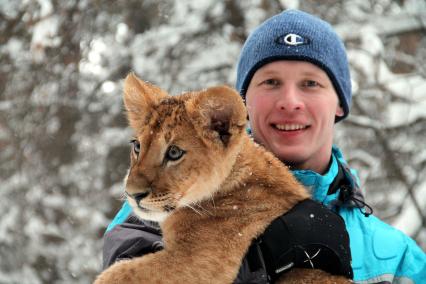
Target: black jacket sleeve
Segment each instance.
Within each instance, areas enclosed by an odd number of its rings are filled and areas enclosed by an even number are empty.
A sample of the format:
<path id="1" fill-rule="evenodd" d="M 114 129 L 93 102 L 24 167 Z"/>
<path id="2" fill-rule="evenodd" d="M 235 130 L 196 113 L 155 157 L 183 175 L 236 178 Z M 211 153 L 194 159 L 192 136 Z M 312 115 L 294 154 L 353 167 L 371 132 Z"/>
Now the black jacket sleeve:
<path id="1" fill-rule="evenodd" d="M 157 223 L 141 220 L 132 214 L 121 224 L 116 226 L 111 230 L 106 232 L 104 236 L 103 253 L 103 269 L 105 269 L 117 261 L 131 258 L 155 252 L 163 248 L 162 235 L 159 227 Z"/>

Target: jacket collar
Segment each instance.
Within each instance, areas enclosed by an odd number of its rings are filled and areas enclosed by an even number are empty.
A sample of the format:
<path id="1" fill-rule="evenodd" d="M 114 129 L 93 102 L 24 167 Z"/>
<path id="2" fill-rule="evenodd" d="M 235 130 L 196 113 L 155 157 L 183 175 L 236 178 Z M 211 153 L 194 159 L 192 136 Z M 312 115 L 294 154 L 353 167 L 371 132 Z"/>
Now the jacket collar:
<path id="1" fill-rule="evenodd" d="M 339 167 L 338 162 L 339 162 L 347 166 L 347 162 L 345 161 L 341 152 L 337 146 L 333 145 L 332 151 L 331 162 L 328 171 L 323 175 L 310 170 L 296 170 L 292 171 L 297 180 L 303 184 L 311 193 L 313 199 L 326 205 L 331 206 L 330 204 L 339 197 L 339 191 L 329 195 L 327 193 L 330 186 L 337 175 Z M 355 172 L 351 171 L 355 184 L 358 184 L 358 178 Z"/>

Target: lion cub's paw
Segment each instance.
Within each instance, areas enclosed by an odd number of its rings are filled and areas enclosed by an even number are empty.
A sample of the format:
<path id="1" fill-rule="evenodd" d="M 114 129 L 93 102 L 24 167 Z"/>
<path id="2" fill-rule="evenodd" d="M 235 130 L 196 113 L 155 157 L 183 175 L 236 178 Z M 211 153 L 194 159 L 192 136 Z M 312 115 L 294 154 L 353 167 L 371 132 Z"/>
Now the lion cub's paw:
<path id="1" fill-rule="evenodd" d="M 135 279 L 135 274 L 136 272 L 132 264 L 132 260 L 120 260 L 114 264 L 104 271 L 95 279 L 94 284 L 99 284 L 132 283 L 137 283 Z"/>

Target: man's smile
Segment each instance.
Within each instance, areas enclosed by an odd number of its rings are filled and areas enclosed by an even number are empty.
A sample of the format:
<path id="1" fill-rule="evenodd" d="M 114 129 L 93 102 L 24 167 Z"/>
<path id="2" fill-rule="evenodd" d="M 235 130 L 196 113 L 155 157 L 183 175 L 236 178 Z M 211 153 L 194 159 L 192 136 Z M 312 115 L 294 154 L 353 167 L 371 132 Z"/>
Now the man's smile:
<path id="1" fill-rule="evenodd" d="M 287 124 L 271 124 L 272 127 L 281 131 L 293 131 L 304 130 L 310 127 L 309 125 L 299 124 L 289 123 Z"/>

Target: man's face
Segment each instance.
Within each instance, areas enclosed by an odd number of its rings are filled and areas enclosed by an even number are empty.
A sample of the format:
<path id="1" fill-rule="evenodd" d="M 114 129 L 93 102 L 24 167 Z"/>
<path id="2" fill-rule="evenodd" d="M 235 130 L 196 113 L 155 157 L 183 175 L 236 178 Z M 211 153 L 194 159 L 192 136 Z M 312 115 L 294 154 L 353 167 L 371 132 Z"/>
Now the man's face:
<path id="1" fill-rule="evenodd" d="M 308 169 L 323 173 L 327 170 L 331 153 L 335 116 L 343 116 L 343 110 L 339 105 L 338 98 L 331 81 L 325 72 L 317 66 L 307 62 L 297 61 L 275 61 L 258 69 L 252 78 L 246 94 L 246 102 L 254 139 L 276 155 L 281 160 L 298 169 Z"/>

